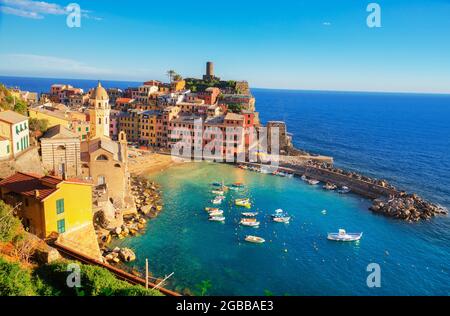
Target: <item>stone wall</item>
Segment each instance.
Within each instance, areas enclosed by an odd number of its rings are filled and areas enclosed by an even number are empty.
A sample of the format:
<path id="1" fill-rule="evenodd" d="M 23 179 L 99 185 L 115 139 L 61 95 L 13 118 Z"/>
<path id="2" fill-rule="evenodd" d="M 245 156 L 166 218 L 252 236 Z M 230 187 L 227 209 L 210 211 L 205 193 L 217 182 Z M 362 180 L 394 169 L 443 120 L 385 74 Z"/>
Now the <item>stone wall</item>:
<path id="1" fill-rule="evenodd" d="M 5 178 L 10 176 L 17 172 L 32 173 L 40 175 L 44 175 L 44 171 L 37 147 L 31 147 L 25 152 L 24 152 L 19 156 L 14 159 L 0 162 L 0 178 Z"/>

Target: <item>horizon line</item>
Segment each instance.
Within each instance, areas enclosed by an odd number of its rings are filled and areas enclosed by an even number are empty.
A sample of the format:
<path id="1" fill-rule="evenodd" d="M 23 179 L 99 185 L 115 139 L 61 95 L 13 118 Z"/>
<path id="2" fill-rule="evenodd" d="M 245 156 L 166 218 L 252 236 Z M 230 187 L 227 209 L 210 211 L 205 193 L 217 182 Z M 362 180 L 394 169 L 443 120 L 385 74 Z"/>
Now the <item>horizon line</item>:
<path id="1" fill-rule="evenodd" d="M 450 96 L 450 91 L 446 92 L 436 91 L 438 92 L 416 91 L 397 91 L 375 90 L 351 90 L 318 88 L 316 89 L 294 88 L 286 88 L 264 87 L 251 87 L 250 85 L 250 89 L 269 90 L 295 91 L 314 92 L 325 92 L 348 93 L 366 93 L 389 94 L 408 94 L 431 95 Z M 4 75 L 0 74 L 0 77 L 15 78 L 42 79 L 49 79 L 72 80 L 97 81 L 105 81 L 137 83 L 143 83 L 149 80 L 136 80 L 102 79 L 78 78 L 59 78 L 52 76 L 42 76 L 34 77 L 36 76 L 13 75 Z M 41 91 L 31 91 L 41 93 Z M 196 78 L 194 77 L 185 77 L 188 78 Z"/>

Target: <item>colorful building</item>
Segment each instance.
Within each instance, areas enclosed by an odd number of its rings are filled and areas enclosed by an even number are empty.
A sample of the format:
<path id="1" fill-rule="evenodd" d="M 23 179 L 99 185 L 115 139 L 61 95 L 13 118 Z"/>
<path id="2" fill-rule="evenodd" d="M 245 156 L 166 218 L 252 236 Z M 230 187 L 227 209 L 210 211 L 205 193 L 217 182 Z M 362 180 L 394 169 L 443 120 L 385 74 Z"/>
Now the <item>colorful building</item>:
<path id="1" fill-rule="evenodd" d="M 0 181 L 0 198 L 13 207 L 17 206 L 18 214 L 24 226 L 29 232 L 34 234 L 41 238 L 47 238 L 53 233 L 64 234 L 88 225 L 92 225 L 92 188 L 91 184 L 78 180 L 65 180 L 55 177 L 48 176 L 42 177 L 36 175 L 21 173 L 17 173 L 10 177 Z"/>
<path id="2" fill-rule="evenodd" d="M 0 159 L 7 159 L 15 157 L 30 147 L 29 128 L 28 117 L 22 115 L 13 111 L 8 110 L 0 112 Z"/>

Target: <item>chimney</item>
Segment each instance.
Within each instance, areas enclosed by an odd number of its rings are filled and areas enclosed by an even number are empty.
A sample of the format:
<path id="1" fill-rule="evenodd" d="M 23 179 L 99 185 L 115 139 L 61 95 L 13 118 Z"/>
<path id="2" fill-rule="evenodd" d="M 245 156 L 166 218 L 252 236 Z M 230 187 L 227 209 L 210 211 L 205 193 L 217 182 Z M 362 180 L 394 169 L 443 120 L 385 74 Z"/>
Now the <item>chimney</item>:
<path id="1" fill-rule="evenodd" d="M 40 197 L 40 193 L 39 190 L 35 190 L 35 192 L 34 193 L 36 198 L 39 198 Z"/>

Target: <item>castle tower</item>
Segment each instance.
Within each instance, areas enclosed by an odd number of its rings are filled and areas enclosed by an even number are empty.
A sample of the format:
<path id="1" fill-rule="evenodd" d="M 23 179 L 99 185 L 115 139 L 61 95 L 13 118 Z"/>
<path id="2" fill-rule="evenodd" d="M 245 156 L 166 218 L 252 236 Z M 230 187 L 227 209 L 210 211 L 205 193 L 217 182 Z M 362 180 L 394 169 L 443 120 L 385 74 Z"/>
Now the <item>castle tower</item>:
<path id="1" fill-rule="evenodd" d="M 210 78 L 214 77 L 214 66 L 213 62 L 208 61 L 206 65 L 206 75 L 210 77 Z"/>
<path id="2" fill-rule="evenodd" d="M 121 131 L 118 136 L 119 146 L 119 154 L 121 158 L 122 161 L 126 164 L 128 159 L 127 142 L 126 133 L 123 131 Z"/>
<path id="3" fill-rule="evenodd" d="M 109 99 L 108 95 L 106 91 L 99 82 L 97 87 L 91 92 L 89 101 L 90 105 L 89 113 L 90 117 L 90 138 L 93 139 L 99 137 L 109 137 L 110 111 Z"/>

